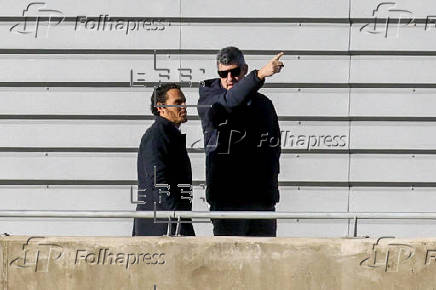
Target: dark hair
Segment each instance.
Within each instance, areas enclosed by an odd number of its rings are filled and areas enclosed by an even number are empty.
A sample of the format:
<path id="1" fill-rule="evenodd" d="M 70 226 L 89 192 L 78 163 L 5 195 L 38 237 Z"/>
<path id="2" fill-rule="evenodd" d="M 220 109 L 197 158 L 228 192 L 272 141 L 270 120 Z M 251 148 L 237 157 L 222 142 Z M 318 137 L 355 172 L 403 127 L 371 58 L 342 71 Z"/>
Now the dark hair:
<path id="1" fill-rule="evenodd" d="M 174 83 L 165 83 L 155 88 L 151 97 L 151 111 L 154 115 L 159 116 L 159 112 L 156 106 L 157 102 L 164 104 L 166 104 L 167 96 L 167 92 L 172 89 L 181 89 L 180 86 Z"/>
<path id="2" fill-rule="evenodd" d="M 217 62 L 217 67 L 220 63 L 224 65 L 236 64 L 240 66 L 245 64 L 245 60 L 242 51 L 235 47 L 229 46 L 231 47 L 226 47 L 221 49 L 218 53 L 216 58 Z"/>

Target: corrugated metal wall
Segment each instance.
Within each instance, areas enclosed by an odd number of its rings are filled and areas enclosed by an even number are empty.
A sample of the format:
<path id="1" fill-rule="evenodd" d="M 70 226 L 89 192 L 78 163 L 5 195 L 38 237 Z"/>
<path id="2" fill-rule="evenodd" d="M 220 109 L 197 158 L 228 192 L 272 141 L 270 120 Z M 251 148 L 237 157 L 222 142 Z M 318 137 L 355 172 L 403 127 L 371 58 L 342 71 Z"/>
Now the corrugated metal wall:
<path id="1" fill-rule="evenodd" d="M 262 92 L 272 99 L 279 115 L 283 135 L 280 182 L 281 198 L 278 210 L 310 212 L 434 212 L 436 164 L 436 107 L 434 74 L 436 70 L 436 51 L 435 2 L 404 0 L 394 3 L 369 0 L 244 1 L 240 0 L 202 1 L 198 0 L 130 1 L 55 1 L 35 2 L 0 0 L 0 209 L 63 209 L 130 210 L 136 208 L 130 201 L 130 185 L 136 184 L 136 151 L 140 138 L 153 119 L 149 110 L 149 97 L 158 81 L 183 81 L 189 104 L 196 104 L 198 97 L 198 81 L 216 76 L 215 53 L 221 47 L 233 45 L 244 50 L 250 69 L 259 68 L 277 52 L 284 51 L 285 70 L 268 80 Z M 0 231 L 16 234 L 95 235 L 130 235 L 131 220 L 87 220 L 1 219 Z M 202 134 L 195 108 L 189 108 L 190 120 L 183 128 L 187 135 L 191 158 L 195 183 L 194 210 L 208 210 L 201 184 L 204 180 L 204 153 L 200 151 Z M 435 221 L 379 221 L 358 222 L 358 235 L 433 236 L 436 230 Z M 279 221 L 279 236 L 345 236 L 354 231 L 352 221 L 292 221 Z M 211 225 L 199 224 L 195 226 L 199 235 L 211 235 Z"/>

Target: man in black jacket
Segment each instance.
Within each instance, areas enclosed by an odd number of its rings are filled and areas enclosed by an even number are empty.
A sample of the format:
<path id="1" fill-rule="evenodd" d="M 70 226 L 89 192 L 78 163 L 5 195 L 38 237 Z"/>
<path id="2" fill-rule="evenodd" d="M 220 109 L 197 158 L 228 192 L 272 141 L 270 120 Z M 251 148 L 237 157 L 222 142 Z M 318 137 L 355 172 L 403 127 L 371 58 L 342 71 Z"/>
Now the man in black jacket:
<path id="1" fill-rule="evenodd" d="M 247 75 L 248 67 L 240 50 L 235 47 L 227 47 L 220 50 L 217 56 L 217 63 L 219 78 L 207 80 L 201 83 L 199 91 L 200 94 L 198 112 L 201 119 L 204 137 L 206 156 L 206 175 L 207 183 L 206 196 L 212 211 L 275 211 L 275 205 L 279 200 L 278 183 L 280 148 L 280 131 L 278 123 L 278 118 L 272 103 L 267 97 L 257 92 L 263 85 L 265 78 L 279 72 L 284 65 L 279 59 L 284 53 L 277 54 L 269 63 L 259 70 L 254 70 Z M 262 236 L 276 236 L 276 220 L 255 220 L 245 219 L 235 220 L 217 219 L 213 221 L 215 235 Z"/>
<path id="2" fill-rule="evenodd" d="M 192 210 L 192 179 L 191 164 L 186 149 L 186 136 L 179 131 L 180 124 L 187 121 L 187 116 L 185 104 L 186 100 L 179 86 L 175 84 L 165 84 L 156 88 L 151 98 L 151 109 L 156 121 L 146 131 L 142 138 L 138 154 L 137 164 L 139 189 L 137 210 L 154 210 L 154 203 L 157 210 L 173 210 L 188 211 Z M 157 224 L 153 219 L 135 219 L 132 236 L 154 236 L 167 235 L 168 225 L 165 220 L 159 219 Z M 194 236 L 192 223 L 181 223 L 180 235 Z M 174 236 L 176 228 L 175 224 L 170 224 L 170 233 Z M 185 222 L 190 220 L 184 218 Z"/>

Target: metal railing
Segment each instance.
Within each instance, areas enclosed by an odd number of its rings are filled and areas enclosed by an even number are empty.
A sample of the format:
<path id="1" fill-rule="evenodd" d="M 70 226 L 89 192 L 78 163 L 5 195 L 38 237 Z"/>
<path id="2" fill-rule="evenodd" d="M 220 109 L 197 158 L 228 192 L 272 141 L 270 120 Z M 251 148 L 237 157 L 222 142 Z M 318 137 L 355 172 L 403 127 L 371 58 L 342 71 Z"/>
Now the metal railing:
<path id="1" fill-rule="evenodd" d="M 389 219 L 394 220 L 403 219 L 436 220 L 436 212 L 422 212 L 416 213 L 404 212 L 402 213 L 382 212 L 288 212 L 254 211 L 89 211 L 84 211 L 76 210 L 72 211 L 58 210 L 5 210 L 0 212 L 0 217 L 7 218 L 106 218 L 153 218 L 155 222 L 160 223 L 177 224 L 175 233 L 179 236 L 181 223 L 188 223 L 209 222 L 211 221 L 183 221 L 182 219 L 190 218 L 197 219 L 344 219 L 348 220 L 353 219 L 354 227 L 353 236 L 357 238 L 357 223 L 359 219 Z M 169 225 L 167 235 L 171 235 L 171 228 Z M 167 221 L 163 221 L 159 219 L 167 219 Z"/>
<path id="2" fill-rule="evenodd" d="M 181 218 L 194 218 L 205 219 L 209 218 L 216 219 L 356 219 L 436 219 L 436 212 L 424 212 L 414 213 L 406 212 L 402 213 L 382 212 L 287 212 L 255 211 L 94 211 L 90 210 L 86 211 L 78 210 L 69 211 L 61 210 L 4 210 L 0 212 L 0 217 L 48 218 L 172 218 L 176 219 Z"/>

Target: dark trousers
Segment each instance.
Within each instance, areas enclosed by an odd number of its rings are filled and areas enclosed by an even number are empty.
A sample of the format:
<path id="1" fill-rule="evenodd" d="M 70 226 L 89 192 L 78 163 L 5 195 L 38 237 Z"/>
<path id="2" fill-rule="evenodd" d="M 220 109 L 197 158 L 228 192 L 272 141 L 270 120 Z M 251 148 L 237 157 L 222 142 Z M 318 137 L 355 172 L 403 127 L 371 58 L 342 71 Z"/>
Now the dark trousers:
<path id="1" fill-rule="evenodd" d="M 176 219 L 172 219 L 172 223 L 170 225 L 167 219 L 157 219 L 155 223 L 154 219 L 135 218 L 133 227 L 132 236 L 160 236 L 167 235 L 168 231 L 168 225 L 170 228 L 170 234 L 175 236 L 177 226 Z M 185 236 L 195 236 L 194 230 L 192 224 L 193 223 L 186 223 L 192 219 L 181 219 L 185 223 L 180 223 L 180 235 Z"/>
<path id="2" fill-rule="evenodd" d="M 277 225 L 276 219 L 212 219 L 214 236 L 251 236 L 272 237 L 276 237 Z M 258 204 L 233 205 L 219 204 L 215 204 L 211 205 L 211 211 L 270 211 L 275 212 L 275 205 L 266 205 L 258 203 Z"/>

